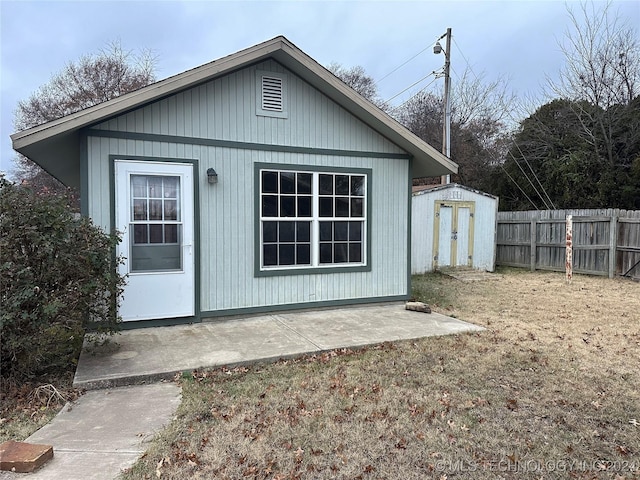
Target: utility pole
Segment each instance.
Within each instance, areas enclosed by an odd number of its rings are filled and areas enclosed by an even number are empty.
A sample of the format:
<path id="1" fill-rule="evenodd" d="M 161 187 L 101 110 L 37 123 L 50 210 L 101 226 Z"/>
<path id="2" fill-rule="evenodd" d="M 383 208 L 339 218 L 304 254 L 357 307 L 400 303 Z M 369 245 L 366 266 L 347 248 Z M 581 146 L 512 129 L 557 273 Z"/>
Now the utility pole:
<path id="1" fill-rule="evenodd" d="M 451 37 L 451 28 L 447 28 L 447 32 L 439 38 L 434 47 L 434 53 L 437 54 L 444 52 L 445 58 L 445 62 L 443 71 L 443 75 L 445 80 L 443 114 L 443 130 L 442 153 L 450 159 L 450 130 L 451 116 L 450 93 L 450 59 Z M 441 177 L 441 184 L 450 184 L 450 175 L 446 174 Z M 446 38 L 446 47 L 443 49 L 439 42 L 442 38 Z"/>

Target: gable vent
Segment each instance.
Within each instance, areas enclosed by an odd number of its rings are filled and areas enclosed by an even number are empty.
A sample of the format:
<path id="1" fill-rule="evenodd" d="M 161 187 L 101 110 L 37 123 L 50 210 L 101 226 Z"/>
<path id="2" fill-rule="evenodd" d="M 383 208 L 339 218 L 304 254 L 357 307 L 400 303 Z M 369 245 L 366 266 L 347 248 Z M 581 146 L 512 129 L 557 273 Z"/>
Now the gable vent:
<path id="1" fill-rule="evenodd" d="M 266 76 L 262 76 L 262 109 L 268 111 L 279 112 L 283 112 L 283 82 L 281 78 Z"/>

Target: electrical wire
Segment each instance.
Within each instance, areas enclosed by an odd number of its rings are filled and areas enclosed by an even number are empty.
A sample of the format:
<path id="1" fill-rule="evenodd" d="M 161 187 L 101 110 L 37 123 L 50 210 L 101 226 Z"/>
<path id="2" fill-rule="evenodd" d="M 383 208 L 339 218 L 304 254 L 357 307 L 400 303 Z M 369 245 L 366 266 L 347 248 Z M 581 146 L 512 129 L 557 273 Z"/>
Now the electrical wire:
<path id="1" fill-rule="evenodd" d="M 476 78 L 478 80 L 479 80 L 477 76 L 471 67 L 470 63 L 458 45 L 456 41 L 454 36 L 452 34 L 452 40 L 459 53 L 460 53 L 463 59 L 465 60 L 466 64 L 472 72 Z"/>
<path id="2" fill-rule="evenodd" d="M 509 154 L 521 171 L 529 183 L 533 188 L 536 193 L 540 198 L 544 204 L 546 209 L 550 210 L 551 209 L 549 205 L 544 198 L 540 193 L 520 164 L 516 159 L 514 155 L 509 151 Z"/>
<path id="3" fill-rule="evenodd" d="M 517 148 L 547 200 L 543 196 L 511 152 L 508 152 L 520 170 L 529 183 L 540 198 L 547 209 L 550 209 L 550 204 L 555 210 L 555 206 L 553 202 L 518 144 L 514 141 Z M 415 93 L 409 98 L 395 108 L 398 108 L 410 101 L 436 81 L 438 73 L 434 71 L 405 88 L 385 101 L 387 103 L 409 90 L 431 76 L 435 75 L 434 79 Z M 408 59 L 390 72 L 379 79 L 374 84 L 376 85 L 419 56 L 436 43 L 434 42 Z M 502 169 L 509 178 L 532 205 L 536 210 L 540 210 L 533 201 L 504 167 L 503 163 L 499 163 Z M 457 43 L 454 36 L 452 35 L 453 43 L 466 63 L 467 67 L 471 72 L 477 81 L 481 81 L 473 69 L 464 53 Z M 460 76 L 454 68 L 451 68 L 459 80 Z"/>
<path id="4" fill-rule="evenodd" d="M 402 64 L 395 68 L 390 72 L 379 79 L 373 84 L 377 85 L 380 82 L 388 77 L 407 64 L 411 61 L 416 58 L 430 48 L 432 48 L 434 44 L 438 42 L 441 37 L 439 37 L 439 38 L 430 44 L 422 50 L 404 62 Z"/>
<path id="5" fill-rule="evenodd" d="M 549 205 L 555 210 L 556 208 L 548 193 L 540 181 L 537 175 L 517 142 L 513 140 L 514 144 L 533 175 L 549 203 L 544 198 L 533 183 L 512 154 L 510 154 L 513 159 L 543 202 L 546 208 L 550 210 Z M 478 82 L 481 81 L 471 66 L 467 58 L 455 40 L 452 35 L 453 42 L 458 51 L 467 64 L 467 66 Z M 510 119 L 515 120 L 511 112 L 509 112 Z M 524 193 L 524 192 L 516 182 L 519 189 Z M 505 173 L 509 174 L 505 169 Z M 528 200 L 533 204 L 530 199 Z"/>
<path id="6" fill-rule="evenodd" d="M 398 93 L 394 95 L 385 101 L 385 103 L 387 103 L 413 87 L 426 79 L 430 76 L 435 74 L 435 72 L 432 72 L 419 80 L 415 82 Z M 421 89 L 422 90 L 432 84 L 436 79 L 435 77 L 431 82 Z"/>
<path id="7" fill-rule="evenodd" d="M 553 208 L 555 211 L 556 207 L 554 203 L 549 196 L 544 187 L 541 183 L 539 179 L 528 160 L 526 158 L 520 147 L 517 142 L 513 141 L 516 146 L 522 157 L 525 161 L 528 166 L 541 189 L 547 198 L 550 204 Z"/>
<path id="8" fill-rule="evenodd" d="M 540 210 L 539 209 L 533 201 L 520 186 L 504 167 L 504 165 L 500 163 L 500 165 L 502 169 L 506 174 L 511 181 L 515 184 L 522 193 L 533 206 L 536 210 Z"/>
<path id="9" fill-rule="evenodd" d="M 380 82 L 388 77 L 404 66 L 424 52 L 429 49 L 433 45 L 430 45 L 425 48 L 413 56 L 397 67 L 390 72 L 379 79 L 373 84 L 377 85 Z"/>
<path id="10" fill-rule="evenodd" d="M 401 103 L 396 107 L 394 107 L 398 109 L 400 108 L 409 102 L 418 95 L 427 89 L 430 85 L 434 83 L 436 79 L 433 79 L 432 81 L 419 90 L 406 100 Z"/>
<path id="11" fill-rule="evenodd" d="M 513 143 L 518 150 L 522 158 L 525 162 L 529 168 L 533 176 L 536 180 L 542 191 L 546 197 L 549 203 L 554 210 L 557 209 L 555 205 L 548 193 L 542 184 L 534 169 L 532 167 L 517 141 L 513 140 Z M 509 115 L 514 122 L 515 120 L 512 113 L 510 111 Z M 547 206 L 547 203 L 542 196 L 538 192 L 538 194 Z M 529 180 L 532 185 L 535 190 L 535 187 L 531 181 Z"/>

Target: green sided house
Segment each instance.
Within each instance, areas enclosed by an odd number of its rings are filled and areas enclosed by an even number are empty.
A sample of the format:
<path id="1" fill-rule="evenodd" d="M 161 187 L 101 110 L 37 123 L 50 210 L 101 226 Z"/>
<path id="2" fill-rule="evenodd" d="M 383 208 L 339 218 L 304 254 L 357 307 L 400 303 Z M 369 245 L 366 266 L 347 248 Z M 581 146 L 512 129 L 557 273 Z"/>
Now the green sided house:
<path id="1" fill-rule="evenodd" d="M 455 164 L 368 102 L 285 38 L 281 36 L 63 118 L 12 135 L 13 148 L 41 165 L 62 183 L 80 190 L 82 212 L 106 231 L 117 229 L 124 235 L 118 251 L 125 259 L 122 270 L 128 277 L 120 314 L 129 327 L 192 322 L 214 317 L 280 310 L 407 299 L 410 291 L 411 251 L 411 177 L 456 173 Z"/>

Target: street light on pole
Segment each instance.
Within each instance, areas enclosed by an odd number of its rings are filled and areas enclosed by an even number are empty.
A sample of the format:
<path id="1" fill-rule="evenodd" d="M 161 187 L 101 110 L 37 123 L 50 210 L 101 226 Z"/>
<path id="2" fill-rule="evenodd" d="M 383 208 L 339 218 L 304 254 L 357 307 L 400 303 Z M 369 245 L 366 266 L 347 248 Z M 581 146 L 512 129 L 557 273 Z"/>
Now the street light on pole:
<path id="1" fill-rule="evenodd" d="M 434 46 L 433 51 L 435 55 L 444 52 L 445 58 L 445 62 L 443 70 L 443 74 L 445 81 L 444 93 L 443 124 L 443 136 L 442 153 L 450 159 L 450 128 L 451 116 L 450 93 L 450 58 L 451 36 L 451 28 L 447 28 L 447 32 L 440 37 Z M 441 177 L 441 184 L 450 184 L 450 175 L 446 174 Z M 440 40 L 446 37 L 446 46 L 444 50 L 440 43 Z"/>

